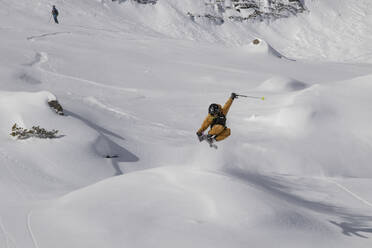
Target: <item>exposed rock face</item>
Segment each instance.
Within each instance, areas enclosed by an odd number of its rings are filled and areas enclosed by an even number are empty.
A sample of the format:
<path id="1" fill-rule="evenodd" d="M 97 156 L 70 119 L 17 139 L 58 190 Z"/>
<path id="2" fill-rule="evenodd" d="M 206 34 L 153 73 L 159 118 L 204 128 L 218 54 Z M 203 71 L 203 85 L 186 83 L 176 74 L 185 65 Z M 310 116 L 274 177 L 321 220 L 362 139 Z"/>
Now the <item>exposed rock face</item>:
<path id="1" fill-rule="evenodd" d="M 63 109 L 62 107 L 57 100 L 50 100 L 52 101 L 48 101 L 48 105 L 58 114 L 60 115 L 64 115 Z"/>
<path id="2" fill-rule="evenodd" d="M 246 21 L 250 20 L 257 21 L 274 20 L 280 18 L 284 18 L 296 15 L 298 13 L 303 13 L 306 9 L 304 4 L 304 0 L 194 0 L 197 1 L 204 1 L 207 10 L 202 10 L 198 13 L 187 13 L 190 18 L 195 21 L 198 20 L 208 19 L 212 24 L 220 25 L 224 23 L 227 18 L 234 21 Z M 112 0 L 120 3 L 130 1 L 142 4 L 156 4 L 159 0 Z"/>
<path id="3" fill-rule="evenodd" d="M 303 0 L 204 0 L 207 7 L 207 10 L 212 17 L 220 16 L 224 19 L 228 18 L 229 19 L 235 21 L 246 21 L 251 20 L 255 21 L 274 20 L 280 18 L 284 18 L 296 15 L 296 14 L 304 12 L 306 9 Z"/>
<path id="4" fill-rule="evenodd" d="M 132 0 L 130 1 L 136 2 L 142 4 L 156 4 L 158 0 Z M 118 1 L 120 3 L 128 1 L 129 0 L 112 0 L 114 3 L 114 1 Z"/>
<path id="5" fill-rule="evenodd" d="M 143 4 L 156 4 L 157 0 L 133 0 L 136 2 Z"/>
<path id="6" fill-rule="evenodd" d="M 212 23 L 216 25 L 222 25 L 224 22 L 224 18 L 220 16 L 216 15 L 209 14 L 199 15 L 195 15 L 189 12 L 186 14 L 194 21 L 198 19 L 205 19 Z"/>

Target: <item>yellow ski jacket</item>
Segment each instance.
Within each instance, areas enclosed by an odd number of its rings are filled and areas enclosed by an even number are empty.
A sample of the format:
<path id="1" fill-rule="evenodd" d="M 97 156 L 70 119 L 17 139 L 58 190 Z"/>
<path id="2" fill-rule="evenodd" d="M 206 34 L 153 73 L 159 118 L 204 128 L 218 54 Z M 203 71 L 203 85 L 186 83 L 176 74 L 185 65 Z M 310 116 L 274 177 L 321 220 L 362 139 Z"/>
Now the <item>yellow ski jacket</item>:
<path id="1" fill-rule="evenodd" d="M 201 127 L 198 131 L 198 133 L 202 133 L 212 124 L 213 120 L 215 117 L 213 115 L 209 114 L 208 115 L 203 122 Z M 233 102 L 233 99 L 230 97 L 222 108 L 221 107 L 221 105 L 219 105 L 222 113 L 226 116 Z"/>

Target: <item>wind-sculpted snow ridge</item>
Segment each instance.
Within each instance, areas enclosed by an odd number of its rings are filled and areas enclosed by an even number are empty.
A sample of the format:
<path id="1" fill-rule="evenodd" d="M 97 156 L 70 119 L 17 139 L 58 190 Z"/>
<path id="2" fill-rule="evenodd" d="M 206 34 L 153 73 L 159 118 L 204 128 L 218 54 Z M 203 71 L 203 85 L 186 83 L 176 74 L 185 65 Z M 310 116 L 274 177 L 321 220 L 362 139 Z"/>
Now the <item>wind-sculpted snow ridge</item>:
<path id="1" fill-rule="evenodd" d="M 369 148 L 370 129 L 367 123 L 371 122 L 371 115 L 366 115 L 369 107 L 358 104 L 367 100 L 372 89 L 370 86 L 371 76 L 367 76 L 352 80 L 338 83 L 331 86 L 325 85 L 315 85 L 296 90 L 288 89 L 286 83 L 283 91 L 283 79 L 270 79 L 270 85 L 266 81 L 258 88 L 259 92 L 264 92 L 281 95 L 286 102 L 277 112 L 267 115 L 247 119 L 248 122 L 263 124 L 268 128 L 276 128 L 282 136 L 282 141 L 266 146 L 262 154 L 253 153 L 252 157 L 256 161 L 265 161 L 265 169 L 283 173 L 297 174 L 306 171 L 307 175 L 372 178 L 372 169 L 369 163 L 372 157 L 366 152 Z M 282 161 L 286 161 L 285 165 L 277 162 Z M 256 147 L 260 147 L 259 141 Z M 243 148 L 237 154 L 243 152 Z M 290 80 L 285 82 L 292 83 Z"/>
<path id="2" fill-rule="evenodd" d="M 280 48 L 285 54 L 299 58 L 305 58 L 315 60 L 325 60 L 349 62 L 357 62 L 361 63 L 366 62 L 370 63 L 372 60 L 372 55 L 369 51 L 372 49 L 371 40 L 372 20 L 370 17 L 372 13 L 372 2 L 367 0 L 355 1 L 341 0 L 336 2 L 331 0 L 326 0 L 322 1 L 305 1 L 310 14 L 299 15 L 295 18 L 290 18 L 284 21 L 280 21 L 274 22 L 260 31 L 262 37 L 269 41 L 275 35 L 272 31 L 280 33 L 280 36 L 273 45 Z"/>
<path id="3" fill-rule="evenodd" d="M 263 91 L 281 93 L 279 92 L 284 92 L 299 91 L 304 89 L 308 87 L 306 83 L 293 79 L 279 76 L 275 76 L 267 80 L 261 84 L 257 87 L 257 90 Z"/>
<path id="4" fill-rule="evenodd" d="M 326 180 L 305 178 L 294 180 L 289 176 L 267 176 L 262 174 L 229 169 L 222 174 L 184 167 L 163 167 L 109 179 L 67 195 L 33 212 L 31 225 L 34 235 L 41 246 L 68 247 L 92 247 L 113 246 L 125 244 L 131 247 L 225 247 L 243 247 L 249 246 L 272 247 L 273 239 L 286 247 L 297 247 L 300 242 L 302 247 L 327 247 L 336 243 L 340 248 L 350 245 L 361 247 L 370 243 L 367 239 L 351 239 L 347 236 L 336 239 L 328 237 L 339 236 L 340 226 L 344 227 L 348 232 L 358 235 L 368 235 L 369 230 L 363 226 L 371 222 L 371 217 L 356 215 L 346 209 L 350 206 L 348 201 L 335 205 L 331 202 L 344 194 L 337 185 Z M 354 202 L 353 195 L 344 198 Z M 366 213 L 372 211 L 365 206 Z M 270 230 L 270 238 L 266 235 Z M 54 238 L 61 242 L 55 243 Z M 54 240 L 50 238 L 53 233 Z"/>
<path id="5" fill-rule="evenodd" d="M 247 45 L 243 46 L 243 51 L 254 54 L 259 54 L 265 56 L 270 56 L 276 58 L 280 58 L 289 59 L 287 58 L 281 54 L 265 41 L 257 38 L 253 40 Z"/>

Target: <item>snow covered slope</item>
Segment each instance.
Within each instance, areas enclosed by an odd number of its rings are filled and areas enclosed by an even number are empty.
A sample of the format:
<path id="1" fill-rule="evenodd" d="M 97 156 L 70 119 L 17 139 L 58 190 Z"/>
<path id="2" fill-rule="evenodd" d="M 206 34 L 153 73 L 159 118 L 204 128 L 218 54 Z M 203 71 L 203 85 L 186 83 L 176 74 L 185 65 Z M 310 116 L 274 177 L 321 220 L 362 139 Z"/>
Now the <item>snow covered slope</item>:
<path id="1" fill-rule="evenodd" d="M 52 3 L 47 0 L 0 2 L 0 146 L 0 248 L 27 247 L 210 247 L 370 247 L 372 234 L 372 170 L 370 165 L 372 143 L 370 105 L 372 70 L 368 53 L 371 42 L 368 31 L 370 27 L 369 1 L 316 1 L 305 1 L 311 12 L 269 23 L 245 23 L 227 22 L 222 25 L 194 22 L 187 16 L 186 12 L 205 8 L 199 0 L 163 0 L 154 5 L 137 5 L 131 1 L 87 0 L 60 0 L 54 2 L 60 11 L 60 26 L 47 21 Z M 215 102 L 223 104 L 232 91 L 259 98 L 237 98 L 229 111 L 227 126 L 233 131 L 231 137 L 218 144 L 219 150 L 211 150 L 207 144 L 198 142 L 195 133 L 206 115 L 209 104 Z M 14 122 L 26 129 L 38 125 L 49 130 L 58 129 L 61 136 L 55 139 L 15 139 L 9 135 Z M 58 115 L 48 107 L 47 100 L 58 99 L 65 111 L 65 116 Z M 364 63 L 346 64 L 342 61 L 359 61 Z M 317 59 L 324 62 L 309 61 L 303 58 Z M 353 58 L 352 55 L 362 53 L 363 57 Z"/>
<path id="2" fill-rule="evenodd" d="M 81 32 L 89 30 L 102 31 L 109 36 L 116 33 L 127 34 L 140 33 L 145 36 L 157 36 L 162 34 L 168 37 L 203 41 L 218 42 L 231 46 L 245 46 L 255 37 L 263 38 L 279 51 L 290 57 L 327 61 L 360 62 L 371 62 L 371 21 L 372 2 L 368 0 L 353 1 L 341 0 L 336 3 L 332 0 L 324 0 L 304 1 L 307 11 L 299 14 L 295 17 L 275 20 L 268 25 L 264 22 L 257 22 L 241 23 L 227 19 L 223 25 L 215 25 L 211 22 L 206 20 L 192 21 L 187 13 L 203 13 L 208 12 L 208 8 L 203 1 L 187 0 L 182 1 L 174 0 L 159 1 L 156 5 L 143 5 L 128 1 L 87 0 L 73 1 L 68 0 L 54 2 L 62 9 L 60 17 L 62 24 L 70 28 L 66 35 L 73 28 L 81 28 Z M 52 3 L 46 0 L 38 0 L 36 1 L 21 1 L 10 5 L 5 1 L 1 2 L 3 18 L 9 19 L 15 7 L 19 17 L 3 23 L 21 30 L 25 27 L 25 31 L 35 28 L 32 23 L 37 22 L 39 27 L 46 28 L 47 16 Z M 32 22 L 27 22 L 29 17 L 33 17 Z M 16 24 L 23 21 L 27 23 L 20 25 Z"/>

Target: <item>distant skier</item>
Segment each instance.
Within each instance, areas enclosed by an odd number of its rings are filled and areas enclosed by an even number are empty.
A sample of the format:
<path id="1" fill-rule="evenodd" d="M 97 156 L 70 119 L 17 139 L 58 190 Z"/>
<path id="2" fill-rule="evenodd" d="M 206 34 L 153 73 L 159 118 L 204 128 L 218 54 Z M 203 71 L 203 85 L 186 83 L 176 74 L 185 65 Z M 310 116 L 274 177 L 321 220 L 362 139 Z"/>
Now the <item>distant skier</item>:
<path id="1" fill-rule="evenodd" d="M 53 8 L 51 13 L 53 17 L 56 24 L 59 24 L 58 18 L 57 18 L 59 14 L 58 10 L 56 8 L 54 4 L 53 7 Z"/>
<path id="2" fill-rule="evenodd" d="M 223 107 L 221 105 L 214 103 L 210 105 L 208 111 L 208 115 L 202 124 L 201 128 L 197 131 L 197 135 L 200 141 L 206 139 L 211 145 L 215 141 L 219 141 L 223 140 L 232 134 L 230 129 L 226 127 L 226 116 L 232 104 L 234 99 L 239 96 L 235 93 L 231 93 L 231 95 Z M 203 135 L 203 133 L 210 125 L 210 129 L 207 136 Z"/>

